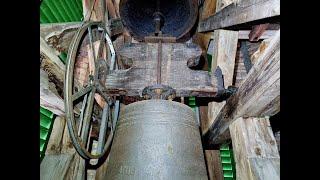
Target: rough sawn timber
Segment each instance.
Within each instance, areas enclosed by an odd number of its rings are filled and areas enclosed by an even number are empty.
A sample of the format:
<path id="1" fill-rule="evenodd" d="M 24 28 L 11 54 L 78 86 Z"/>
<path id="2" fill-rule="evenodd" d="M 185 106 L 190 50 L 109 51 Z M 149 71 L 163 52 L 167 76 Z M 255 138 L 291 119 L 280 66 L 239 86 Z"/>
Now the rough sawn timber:
<path id="1" fill-rule="evenodd" d="M 244 118 L 240 117 L 234 122 L 229 127 L 232 140 L 233 149 L 236 167 L 236 179 L 241 180 L 280 180 L 280 156 L 278 150 L 276 141 L 271 128 L 270 122 L 268 118 L 252 118 L 254 117 Z"/>
<path id="2" fill-rule="evenodd" d="M 199 22 L 199 25 L 198 32 L 214 31 L 213 30 L 227 27 L 240 24 L 271 17 L 278 16 L 280 15 L 280 0 L 243 0 L 238 3 L 233 3 L 224 8 L 220 11 L 206 19 Z"/>
<path id="3" fill-rule="evenodd" d="M 228 130 L 229 125 L 239 117 L 257 117 L 272 116 L 280 111 L 280 29 L 271 40 L 269 45 L 257 60 L 256 62 L 249 72 L 246 79 L 241 83 L 237 92 L 230 97 L 222 109 L 218 114 L 210 128 L 204 136 L 204 143 L 210 146 L 210 145 L 219 144 L 229 139 Z"/>
<path id="4" fill-rule="evenodd" d="M 215 96 L 217 92 L 216 80 L 215 76 L 210 76 L 207 71 L 197 70 L 191 70 L 187 65 L 189 61 L 193 61 L 201 56 L 201 49 L 194 44 L 172 43 L 162 43 L 162 54 L 161 83 L 170 86 L 176 90 L 176 96 L 180 97 L 197 96 Z M 129 68 L 124 70 L 122 69 L 111 71 L 111 73 L 107 75 L 105 86 L 106 87 L 104 91 L 109 94 L 118 95 L 137 96 L 141 96 L 143 89 L 148 86 L 156 84 L 157 80 L 157 66 L 158 44 L 154 43 L 138 43 L 124 46 L 119 52 L 122 60 Z"/>

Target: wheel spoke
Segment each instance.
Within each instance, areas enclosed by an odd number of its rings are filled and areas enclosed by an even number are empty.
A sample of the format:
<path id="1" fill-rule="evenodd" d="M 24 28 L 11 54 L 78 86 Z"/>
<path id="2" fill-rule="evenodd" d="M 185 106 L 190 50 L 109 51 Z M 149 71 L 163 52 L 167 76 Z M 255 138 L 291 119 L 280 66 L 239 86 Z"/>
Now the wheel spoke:
<path id="1" fill-rule="evenodd" d="M 100 83 L 100 81 L 96 89 L 99 94 L 100 95 L 101 95 L 106 102 L 109 102 L 110 100 L 111 99 L 107 96 L 106 96 L 104 92 L 105 88 L 103 88 L 103 87 Z"/>
<path id="2" fill-rule="evenodd" d="M 81 135 L 82 143 L 83 141 L 85 148 L 88 139 L 90 124 L 93 107 L 94 101 L 95 88 L 93 88 L 93 89 L 90 93 L 88 98 L 87 103 L 85 110 L 85 114 L 84 115 L 82 128 Z"/>
<path id="3" fill-rule="evenodd" d="M 91 85 L 88 86 L 84 88 L 72 95 L 72 101 L 74 101 L 78 99 L 92 90 L 93 86 Z"/>
<path id="4" fill-rule="evenodd" d="M 82 103 L 82 106 L 81 111 L 79 124 L 78 129 L 78 135 L 79 137 L 81 132 L 83 121 L 84 113 L 86 105 L 86 104 L 88 97 L 87 96 L 89 95 L 86 94 Z"/>
<path id="5" fill-rule="evenodd" d="M 103 144 L 104 146 L 105 138 L 107 129 L 107 125 L 108 117 L 110 116 L 108 116 L 110 109 L 108 104 L 105 104 L 105 106 L 103 110 L 102 118 L 100 126 L 98 142 L 98 146 L 97 151 L 98 153 L 102 153 L 103 149 Z"/>

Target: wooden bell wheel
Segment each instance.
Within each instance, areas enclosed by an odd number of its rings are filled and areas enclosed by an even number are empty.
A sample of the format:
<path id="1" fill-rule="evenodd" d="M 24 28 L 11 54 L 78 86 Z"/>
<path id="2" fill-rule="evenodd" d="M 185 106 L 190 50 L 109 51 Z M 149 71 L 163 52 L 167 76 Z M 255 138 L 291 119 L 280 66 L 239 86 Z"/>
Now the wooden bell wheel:
<path id="1" fill-rule="evenodd" d="M 113 137 L 116 119 L 117 119 L 119 111 L 119 102 L 114 98 L 102 93 L 103 84 L 108 71 L 115 67 L 115 52 L 110 38 L 108 35 L 103 23 L 95 22 L 84 22 L 83 24 L 76 33 L 69 48 L 66 67 L 64 94 L 67 123 L 69 132 L 73 145 L 80 156 L 86 159 L 97 159 L 104 156 L 111 144 Z M 86 55 L 89 66 L 88 67 L 88 74 L 85 81 L 81 83 L 77 82 L 75 75 L 76 64 L 80 49 L 82 48 L 86 41 L 87 42 L 88 52 Z M 98 142 L 98 153 L 90 153 L 90 140 L 93 124 L 96 124 L 95 129 L 99 129 Z M 108 49 L 112 57 L 108 59 L 104 52 Z M 99 96 L 100 98 L 99 103 L 97 100 Z"/>

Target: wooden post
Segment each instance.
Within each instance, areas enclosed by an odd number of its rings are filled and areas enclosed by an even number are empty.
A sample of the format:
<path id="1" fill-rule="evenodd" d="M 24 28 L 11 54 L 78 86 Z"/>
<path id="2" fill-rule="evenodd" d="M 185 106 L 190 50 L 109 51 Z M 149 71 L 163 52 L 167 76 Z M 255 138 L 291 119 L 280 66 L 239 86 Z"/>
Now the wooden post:
<path id="1" fill-rule="evenodd" d="M 219 144 L 231 138 L 230 137 L 227 130 L 230 124 L 239 117 L 255 117 L 272 116 L 280 111 L 280 29 L 270 42 L 269 46 L 265 50 L 257 60 L 249 72 L 246 79 L 241 84 L 236 93 L 229 98 L 224 106 L 215 118 L 213 123 L 204 137 L 206 144 L 210 145 Z"/>
<path id="2" fill-rule="evenodd" d="M 60 179 L 81 180 L 85 180 L 85 161 L 78 155 L 73 147 L 69 134 L 65 118 L 59 115 L 55 120 L 46 151 L 46 155 L 42 161 L 40 165 L 40 179 L 51 180 Z"/>
<path id="3" fill-rule="evenodd" d="M 67 52 L 73 37 L 78 29 L 81 25 L 81 23 L 79 22 L 68 22 L 66 23 L 58 23 L 40 24 L 40 35 L 45 41 L 46 42 L 57 51 L 60 53 L 63 52 Z"/>
<path id="4" fill-rule="evenodd" d="M 233 3 L 224 8 L 220 11 L 206 19 L 199 22 L 198 32 L 212 31 L 216 29 L 219 29 L 236 25 L 253 21 L 271 17 L 278 16 L 280 15 L 280 0 L 264 0 L 266 1 L 258 0 L 243 0 L 238 3 Z"/>
<path id="5" fill-rule="evenodd" d="M 277 144 L 271 129 L 270 123 L 268 118 L 244 118 L 240 117 L 234 122 L 230 126 L 230 132 L 232 140 L 234 155 L 236 166 L 236 179 L 241 180 L 275 180 L 280 179 L 280 158 L 279 153 L 277 148 Z"/>
<path id="6" fill-rule="evenodd" d="M 238 36 L 238 32 L 234 31 L 224 30 L 217 30 L 214 32 L 213 47 L 213 52 L 211 68 L 211 74 L 214 74 L 214 72 L 218 66 L 221 68 L 224 79 L 224 86 L 227 87 L 232 85 L 233 79 L 236 52 L 237 48 Z M 203 123 L 202 130 L 203 134 L 207 132 L 213 122 L 216 115 L 221 109 L 224 106 L 225 102 L 210 102 L 208 105 L 208 121 Z"/>
<path id="7" fill-rule="evenodd" d="M 49 81 L 47 73 L 41 69 L 40 70 L 40 105 L 45 108 L 51 111 L 55 114 L 62 116 L 64 116 L 65 109 L 64 108 L 64 103 L 62 99 L 58 94 L 53 83 L 49 83 Z"/>

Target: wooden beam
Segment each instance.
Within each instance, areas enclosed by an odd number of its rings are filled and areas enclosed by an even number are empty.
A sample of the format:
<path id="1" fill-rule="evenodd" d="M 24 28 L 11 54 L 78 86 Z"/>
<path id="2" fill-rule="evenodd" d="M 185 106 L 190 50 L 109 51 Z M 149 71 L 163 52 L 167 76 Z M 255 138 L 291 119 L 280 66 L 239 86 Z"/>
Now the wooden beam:
<path id="1" fill-rule="evenodd" d="M 214 14 L 216 11 L 216 6 L 217 0 L 205 0 L 203 4 L 202 10 L 201 11 L 201 12 L 200 16 L 201 14 L 200 20 L 205 19 L 213 15 L 214 15 Z"/>
<path id="2" fill-rule="evenodd" d="M 49 83 L 49 81 L 47 73 L 41 69 L 40 70 L 40 105 L 45 108 L 49 110 L 55 114 L 60 116 L 64 116 L 65 111 L 64 106 L 64 102 L 60 96 L 58 94 L 55 88 L 53 83 Z"/>
<path id="3" fill-rule="evenodd" d="M 63 136 L 66 123 L 66 121 L 65 117 L 61 116 L 57 116 L 54 121 L 53 127 L 51 132 L 50 139 L 49 139 L 45 155 L 54 154 L 60 154 Z"/>
<path id="4" fill-rule="evenodd" d="M 237 47 L 238 37 L 238 31 L 221 30 L 217 30 L 214 32 L 213 45 L 213 53 L 211 67 L 211 74 L 214 73 L 218 66 L 220 67 L 224 78 L 224 86 L 226 87 L 231 86 L 233 82 L 233 78 L 235 63 L 235 59 Z M 224 106 L 225 102 L 210 102 L 208 105 L 208 122 L 203 122 L 202 129 L 203 134 L 207 132 L 213 122 L 216 115 L 221 109 Z"/>
<path id="5" fill-rule="evenodd" d="M 200 21 L 198 31 L 199 32 L 213 31 L 213 30 L 227 27 L 240 24 L 271 17 L 278 16 L 280 15 L 280 0 L 264 0 L 266 1 L 258 0 L 243 0 L 238 3 L 233 3 L 229 5 L 220 11 L 215 14 L 204 20 Z"/>
<path id="6" fill-rule="evenodd" d="M 276 34 L 277 30 L 267 30 L 263 32 L 259 39 L 261 40 L 268 39 L 272 37 Z M 249 35 L 251 31 L 252 30 L 239 30 L 238 33 L 238 39 L 241 40 L 249 40 Z M 210 39 L 213 39 L 214 38 L 213 33 Z"/>
<path id="7" fill-rule="evenodd" d="M 61 93 L 63 89 L 65 70 L 65 66 L 56 54 L 55 50 L 48 45 L 42 37 L 40 37 L 40 68 L 44 70 L 44 71 L 48 73 L 50 81 L 55 83 L 56 87 L 60 93 Z"/>
<path id="8" fill-rule="evenodd" d="M 280 179 L 280 158 L 275 138 L 271 129 L 270 123 L 268 118 L 244 118 L 240 117 L 234 122 L 230 126 L 230 132 L 232 140 L 233 149 L 236 167 L 236 179 L 243 180 L 275 180 Z"/>
<path id="9" fill-rule="evenodd" d="M 222 10 L 222 9 L 235 2 L 239 0 L 217 0 L 216 3 L 216 13 Z"/>
<path id="10" fill-rule="evenodd" d="M 209 180 L 222 180 L 224 179 L 223 174 L 223 170 L 221 165 L 220 152 L 219 150 L 205 150 L 205 156 L 207 164 L 208 174 Z"/>
<path id="11" fill-rule="evenodd" d="M 251 69 L 245 80 L 241 84 L 236 93 L 229 98 L 224 106 L 215 118 L 213 123 L 206 134 L 204 136 L 204 140 L 205 144 L 209 145 L 219 144 L 231 138 L 230 137 L 227 130 L 230 124 L 238 118 L 241 117 L 252 117 L 271 116 L 280 111 L 280 29 L 271 40 L 269 45 L 261 55 Z"/>
<path id="12" fill-rule="evenodd" d="M 63 52 L 67 52 L 70 44 L 74 35 L 77 30 L 81 25 L 81 23 L 79 22 L 69 22 L 65 23 L 56 23 L 40 24 L 40 35 L 45 41 L 46 42 L 58 52 L 60 53 Z"/>

